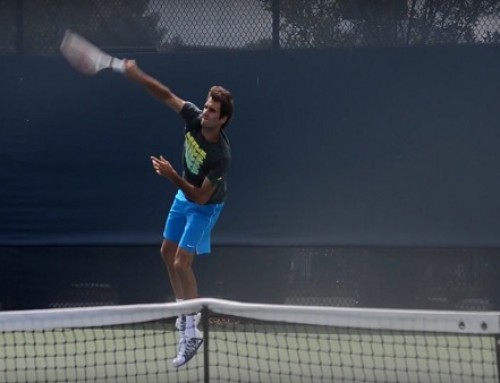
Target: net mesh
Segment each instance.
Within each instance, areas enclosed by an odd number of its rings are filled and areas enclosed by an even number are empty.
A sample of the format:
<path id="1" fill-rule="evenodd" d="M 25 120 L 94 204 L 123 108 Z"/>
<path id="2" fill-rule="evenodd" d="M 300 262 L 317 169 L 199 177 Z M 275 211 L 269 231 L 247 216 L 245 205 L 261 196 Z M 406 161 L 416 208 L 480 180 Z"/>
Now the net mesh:
<path id="1" fill-rule="evenodd" d="M 171 377 L 174 371 L 165 367 L 170 358 L 168 352 L 175 349 L 176 342 L 171 327 L 161 322 L 130 325 L 109 326 L 98 328 L 74 328 L 2 333 L 0 345 L 1 350 L 0 375 L 4 382 L 139 382 L 192 381 L 203 381 L 200 377 L 201 372 L 195 360 L 188 371 L 175 372 L 176 378 Z"/>
<path id="2" fill-rule="evenodd" d="M 270 49 L 279 47 L 288 49 L 352 47 L 410 46 L 455 44 L 497 44 L 500 40 L 500 3 L 496 0 L 457 1 L 451 0 L 415 0 L 411 1 L 389 0 L 378 1 L 354 0 L 349 1 L 325 0 L 300 1 L 296 0 L 126 0 L 0 0 L 0 54 L 25 53 L 56 53 L 65 29 L 69 28 L 85 36 L 105 50 L 138 50 L 159 51 L 177 49 Z"/>
<path id="3" fill-rule="evenodd" d="M 324 326 L 273 324 L 258 324 L 245 331 L 233 326 L 218 330 L 211 340 L 215 340 L 217 351 L 211 359 L 214 381 L 226 382 L 333 382 L 498 382 L 495 358 L 495 339 L 483 336 L 450 335 L 441 333 L 431 334 L 412 332 L 365 330 L 346 328 L 335 328 Z"/>
<path id="4" fill-rule="evenodd" d="M 187 302 L 157 305 L 146 305 L 8 312 L 0 313 L 0 380 L 9 382 L 247 382 L 498 382 L 497 339 L 499 328 L 498 312 L 478 313 L 387 310 L 247 304 L 213 299 L 201 299 Z M 203 310 L 202 328 L 205 342 L 196 355 L 184 368 L 174 368 L 171 362 L 176 353 L 178 338 L 174 323 L 177 315 Z"/>

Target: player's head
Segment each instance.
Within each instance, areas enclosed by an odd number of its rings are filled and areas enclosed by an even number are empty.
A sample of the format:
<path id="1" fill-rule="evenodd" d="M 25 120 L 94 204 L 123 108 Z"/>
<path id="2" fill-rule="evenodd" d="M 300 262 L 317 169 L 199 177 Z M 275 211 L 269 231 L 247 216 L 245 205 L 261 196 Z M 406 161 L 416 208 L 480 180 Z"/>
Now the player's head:
<path id="1" fill-rule="evenodd" d="M 221 124 L 221 129 L 224 129 L 229 123 L 232 117 L 233 113 L 233 97 L 231 93 L 226 89 L 221 86 L 212 86 L 209 91 L 207 99 L 211 99 L 216 102 L 220 104 L 220 111 L 219 120 L 226 120 Z"/>

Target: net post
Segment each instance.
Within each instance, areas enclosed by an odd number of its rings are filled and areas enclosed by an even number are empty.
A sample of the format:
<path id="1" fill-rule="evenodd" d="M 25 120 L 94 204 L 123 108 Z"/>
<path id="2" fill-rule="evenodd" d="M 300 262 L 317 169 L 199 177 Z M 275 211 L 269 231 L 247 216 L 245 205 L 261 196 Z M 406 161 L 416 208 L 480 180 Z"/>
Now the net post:
<path id="1" fill-rule="evenodd" d="M 202 317 L 203 337 L 204 343 L 203 341 L 204 355 L 204 383 L 209 383 L 210 379 L 210 375 L 209 352 L 209 311 L 207 305 L 203 305 L 202 310 Z"/>

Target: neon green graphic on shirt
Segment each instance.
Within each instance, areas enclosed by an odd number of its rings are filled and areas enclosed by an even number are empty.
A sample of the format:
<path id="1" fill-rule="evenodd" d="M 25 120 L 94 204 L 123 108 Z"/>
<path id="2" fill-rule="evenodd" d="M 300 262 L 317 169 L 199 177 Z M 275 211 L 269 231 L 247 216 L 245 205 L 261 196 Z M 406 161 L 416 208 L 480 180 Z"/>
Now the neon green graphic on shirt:
<path id="1" fill-rule="evenodd" d="M 203 162 L 206 157 L 206 153 L 199 145 L 191 134 L 191 132 L 186 133 L 185 146 L 185 155 L 186 165 L 189 171 L 197 176 L 199 174 L 200 168 Z"/>

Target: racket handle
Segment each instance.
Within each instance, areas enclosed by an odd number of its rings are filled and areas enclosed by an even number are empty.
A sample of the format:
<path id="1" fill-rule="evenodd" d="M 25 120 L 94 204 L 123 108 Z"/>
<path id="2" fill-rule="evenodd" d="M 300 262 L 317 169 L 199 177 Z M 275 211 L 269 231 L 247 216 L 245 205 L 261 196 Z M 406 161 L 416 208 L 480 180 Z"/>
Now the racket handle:
<path id="1" fill-rule="evenodd" d="M 116 72 L 123 73 L 125 72 L 125 60 L 121 60 L 116 58 L 113 58 L 111 62 L 111 66 L 112 70 Z"/>

